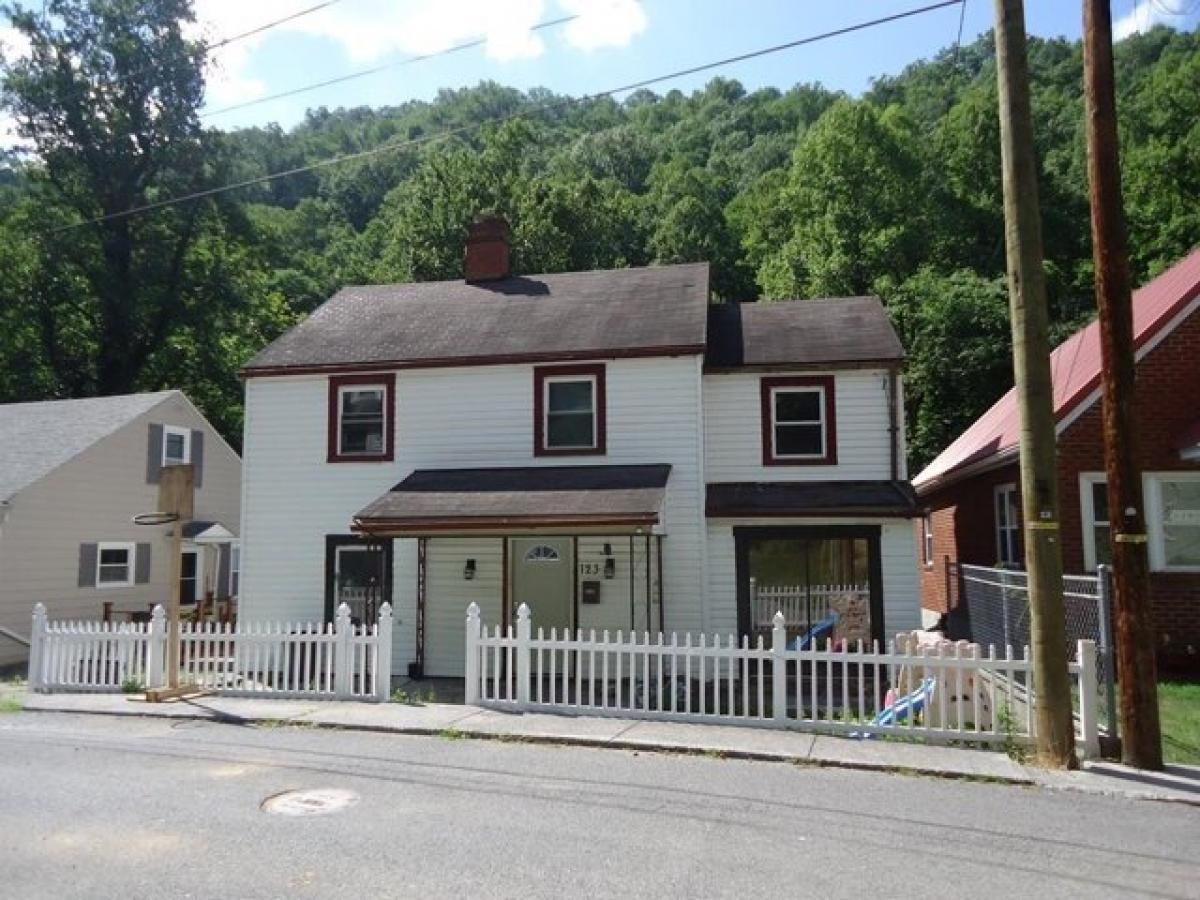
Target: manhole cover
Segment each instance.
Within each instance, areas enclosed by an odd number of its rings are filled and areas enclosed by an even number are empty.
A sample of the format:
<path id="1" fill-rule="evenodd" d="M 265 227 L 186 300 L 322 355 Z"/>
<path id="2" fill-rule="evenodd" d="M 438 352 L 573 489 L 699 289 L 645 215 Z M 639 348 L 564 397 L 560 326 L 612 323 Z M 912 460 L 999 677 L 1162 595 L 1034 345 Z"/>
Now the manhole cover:
<path id="1" fill-rule="evenodd" d="M 360 797 L 353 791 L 327 788 L 304 790 L 290 790 L 269 797 L 262 802 L 261 809 L 267 813 L 290 816 L 310 816 L 334 813 L 355 805 Z"/>

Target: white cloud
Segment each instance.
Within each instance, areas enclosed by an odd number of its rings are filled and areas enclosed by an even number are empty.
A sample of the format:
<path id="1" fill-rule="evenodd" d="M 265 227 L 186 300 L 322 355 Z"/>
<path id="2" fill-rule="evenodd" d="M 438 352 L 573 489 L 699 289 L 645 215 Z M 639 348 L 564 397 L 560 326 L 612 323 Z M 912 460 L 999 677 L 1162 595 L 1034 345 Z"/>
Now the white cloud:
<path id="1" fill-rule="evenodd" d="M 647 18 L 639 0 L 561 0 L 561 4 L 567 11 L 581 17 L 566 26 L 566 39 L 570 45 L 588 51 L 611 47 L 622 47 L 627 45 L 646 28 Z"/>
<path id="2" fill-rule="evenodd" d="M 1138 33 L 1143 33 L 1160 24 L 1174 25 L 1179 17 L 1151 0 L 1135 0 L 1129 13 L 1112 22 L 1113 41 L 1119 41 Z"/>
<path id="3" fill-rule="evenodd" d="M 646 17 L 639 0 L 557 0 L 561 10 L 549 10 L 546 0 L 357 0 L 305 15 L 217 50 L 210 57 L 208 102 L 213 107 L 251 100 L 266 93 L 267 87 L 261 79 L 248 74 L 256 50 L 269 38 L 289 33 L 332 39 L 358 66 L 376 62 L 390 53 L 415 54 L 433 53 L 478 38 L 486 39 L 484 54 L 496 63 L 539 57 L 545 50 L 545 32 L 530 31 L 537 22 L 565 13 L 581 16 L 566 27 L 565 38 L 569 46 L 587 51 L 626 45 L 646 28 Z M 197 25 L 193 31 L 211 41 L 238 34 L 296 12 L 295 0 L 196 0 Z"/>

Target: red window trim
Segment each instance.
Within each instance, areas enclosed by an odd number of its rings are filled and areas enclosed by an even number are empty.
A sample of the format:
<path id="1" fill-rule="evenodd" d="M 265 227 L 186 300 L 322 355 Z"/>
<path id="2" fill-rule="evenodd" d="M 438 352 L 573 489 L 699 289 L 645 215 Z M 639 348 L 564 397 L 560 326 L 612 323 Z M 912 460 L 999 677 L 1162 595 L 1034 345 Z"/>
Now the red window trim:
<path id="1" fill-rule="evenodd" d="M 374 374 L 331 376 L 328 381 L 327 442 L 327 463 L 372 463 L 393 461 L 395 438 L 395 373 L 378 373 Z M 339 393 L 341 388 L 347 386 L 382 386 L 384 390 L 385 434 L 385 448 L 382 454 L 343 454 L 339 452 Z"/>
<path id="2" fill-rule="evenodd" d="M 534 412 L 534 456 L 567 456 L 604 455 L 606 451 L 606 368 L 604 364 L 585 364 L 581 365 L 537 366 L 533 369 Z M 546 378 L 577 376 L 593 377 L 596 385 L 594 400 L 596 412 L 595 417 L 596 427 L 595 446 L 590 448 L 550 448 L 545 446 L 544 421 L 544 399 Z"/>
<path id="3" fill-rule="evenodd" d="M 789 377 L 765 377 L 760 379 L 762 457 L 764 466 L 808 466 L 837 464 L 837 436 L 835 411 L 834 376 L 819 376 L 805 377 L 793 376 Z M 772 400 L 772 391 L 777 388 L 824 388 L 825 453 L 822 457 L 800 458 L 776 457 L 774 450 L 774 440 Z"/>

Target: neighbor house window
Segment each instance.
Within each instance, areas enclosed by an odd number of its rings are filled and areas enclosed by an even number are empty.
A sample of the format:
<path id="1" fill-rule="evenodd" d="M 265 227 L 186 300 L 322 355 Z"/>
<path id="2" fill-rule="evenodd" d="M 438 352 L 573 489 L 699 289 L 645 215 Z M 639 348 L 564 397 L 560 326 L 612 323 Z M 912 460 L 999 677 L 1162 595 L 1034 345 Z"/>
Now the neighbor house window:
<path id="1" fill-rule="evenodd" d="M 535 455 L 601 454 L 606 451 L 605 368 L 601 365 L 580 365 L 576 366 L 547 366 L 534 368 Z"/>
<path id="2" fill-rule="evenodd" d="M 1080 478 L 1080 498 L 1084 561 L 1086 570 L 1095 570 L 1098 564 L 1110 564 L 1112 560 L 1110 527 L 1109 523 L 1107 489 L 1105 475 L 1098 473 L 1081 473 Z"/>
<path id="3" fill-rule="evenodd" d="M 1200 472 L 1182 473 L 1149 473 L 1145 479 L 1151 567 L 1156 570 L 1193 572 L 1200 571 Z"/>
<path id="4" fill-rule="evenodd" d="M 97 545 L 95 585 L 102 588 L 126 587 L 134 584 L 135 543 L 103 542 Z"/>
<path id="5" fill-rule="evenodd" d="M 1012 483 L 996 486 L 994 494 L 996 534 L 997 542 L 997 557 L 999 564 L 1005 566 L 1020 567 L 1023 563 L 1023 549 L 1021 539 L 1020 508 L 1019 494 L 1016 486 Z"/>
<path id="6" fill-rule="evenodd" d="M 240 545 L 235 543 L 230 547 L 230 574 L 229 595 L 233 597 L 238 597 L 240 577 Z"/>
<path id="7" fill-rule="evenodd" d="M 393 417 L 394 375 L 376 375 L 372 376 L 344 376 L 331 378 L 329 384 L 329 437 L 328 458 L 329 462 L 384 461 L 393 459 L 394 426 Z"/>
<path id="8" fill-rule="evenodd" d="M 191 462 L 191 430 L 167 425 L 163 427 L 162 465 L 165 466 L 186 464 Z"/>
<path id="9" fill-rule="evenodd" d="M 931 511 L 926 511 L 922 518 L 923 552 L 923 560 L 926 566 L 932 566 L 934 550 L 933 532 L 932 515 Z"/>
<path id="10" fill-rule="evenodd" d="M 829 377 L 762 378 L 761 391 L 764 465 L 813 465 L 836 464 L 836 440 L 834 414 L 834 379 Z"/>

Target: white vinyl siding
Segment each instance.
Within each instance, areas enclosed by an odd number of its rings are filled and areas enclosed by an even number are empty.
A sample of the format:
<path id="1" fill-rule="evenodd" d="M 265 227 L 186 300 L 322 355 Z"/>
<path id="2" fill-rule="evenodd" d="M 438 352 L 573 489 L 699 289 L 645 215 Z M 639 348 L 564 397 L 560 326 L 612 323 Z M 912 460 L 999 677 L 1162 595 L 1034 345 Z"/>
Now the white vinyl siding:
<path id="1" fill-rule="evenodd" d="M 430 539 L 427 545 L 427 597 L 425 627 L 425 675 L 431 677 L 462 677 L 464 671 L 466 609 L 472 601 L 480 606 L 482 623 L 489 629 L 507 624 L 502 608 L 502 538 L 464 538 L 460 539 Z M 467 558 L 476 560 L 476 574 L 472 580 L 463 579 L 464 565 Z"/>
<path id="2" fill-rule="evenodd" d="M 324 535 L 348 533 L 352 516 L 415 469 L 592 464 L 587 461 L 533 455 L 533 365 L 496 366 L 405 370 L 396 373 L 396 460 L 366 468 L 326 464 L 327 377 L 314 376 L 251 378 L 246 384 L 245 485 L 242 545 L 242 613 L 246 618 L 281 620 L 320 617 L 324 600 Z M 668 591 L 667 628 L 702 630 L 703 485 L 700 473 L 700 364 L 697 356 L 606 361 L 606 465 L 667 463 L 672 466 L 665 503 L 664 582 Z M 416 576 L 415 540 L 396 541 L 394 597 L 398 602 L 394 670 L 400 672 L 416 650 L 411 617 L 399 608 L 399 598 L 414 596 Z M 435 597 L 430 589 L 427 605 L 447 604 L 460 633 L 468 602 L 456 593 Z M 482 584 L 462 580 L 460 558 L 457 585 Z"/>
<path id="3" fill-rule="evenodd" d="M 150 424 L 168 422 L 205 433 L 204 489 L 196 492 L 195 519 L 219 521 L 236 532 L 240 515 L 240 460 L 186 398 L 175 393 L 16 494 L 0 520 L 0 624 L 27 636 L 34 602 L 45 602 L 51 619 L 99 620 L 103 601 L 112 600 L 118 609 L 146 609 L 149 603 L 164 602 L 169 595 L 170 565 L 168 526 L 139 526 L 132 523 L 132 516 L 157 509 L 159 485 L 146 483 L 147 436 Z M 105 590 L 79 586 L 80 544 L 101 542 L 150 543 L 149 581 Z M 25 659 L 27 650 L 13 641 L 0 640 L 0 665 Z"/>
<path id="4" fill-rule="evenodd" d="M 703 376 L 706 480 L 710 482 L 872 480 L 891 478 L 891 460 L 888 415 L 888 374 L 882 370 L 853 370 L 833 372 L 773 372 L 769 375 L 832 375 L 835 379 L 834 397 L 837 465 L 764 466 L 762 450 L 761 372 L 707 373 Z"/>

